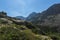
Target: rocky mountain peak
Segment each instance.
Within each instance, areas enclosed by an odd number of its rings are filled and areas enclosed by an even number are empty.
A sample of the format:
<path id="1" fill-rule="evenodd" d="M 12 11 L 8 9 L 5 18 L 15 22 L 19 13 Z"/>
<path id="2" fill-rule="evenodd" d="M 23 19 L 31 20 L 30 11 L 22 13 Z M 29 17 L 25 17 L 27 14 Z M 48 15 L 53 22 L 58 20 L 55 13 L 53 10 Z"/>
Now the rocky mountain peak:
<path id="1" fill-rule="evenodd" d="M 50 7 L 45 11 L 46 15 L 51 15 L 60 14 L 60 2 L 59 4 L 55 4 Z"/>

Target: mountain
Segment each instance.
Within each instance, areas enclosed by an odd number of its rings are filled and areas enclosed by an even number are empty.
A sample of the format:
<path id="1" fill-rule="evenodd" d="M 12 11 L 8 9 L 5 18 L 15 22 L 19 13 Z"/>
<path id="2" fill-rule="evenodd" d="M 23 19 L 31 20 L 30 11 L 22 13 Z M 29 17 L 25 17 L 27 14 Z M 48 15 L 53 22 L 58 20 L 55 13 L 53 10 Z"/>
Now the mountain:
<path id="1" fill-rule="evenodd" d="M 60 34 L 60 4 L 59 3 L 58 4 L 55 4 L 51 6 L 46 10 L 40 13 L 34 14 L 35 16 L 32 17 L 32 16 L 30 16 L 31 14 L 27 17 L 28 21 L 32 22 L 32 24 L 33 24 L 39 28 L 40 28 L 40 31 L 42 31 L 49 35 L 49 34 L 53 34 L 54 33 L 57 36 L 57 33 Z M 28 18 L 30 16 L 30 19 Z M 33 13 L 32 13 L 33 14 Z M 56 33 L 56 34 L 55 33 Z"/>
<path id="2" fill-rule="evenodd" d="M 40 17 L 42 16 L 41 13 L 32 12 L 26 19 L 26 20 L 31 22 L 35 24 L 37 23 L 35 22 L 39 23 L 40 21 Z M 39 21 L 38 22 L 38 20 L 39 20 Z"/>
<path id="3" fill-rule="evenodd" d="M 23 20 L 25 20 L 25 17 L 21 16 L 16 16 L 16 18 Z"/>
<path id="4" fill-rule="evenodd" d="M 51 25 L 55 26 L 59 26 L 58 25 L 60 26 L 60 25 L 59 25 L 60 21 L 57 20 L 60 20 L 60 4 L 55 4 L 53 5 L 43 12 L 42 11 L 43 17 L 42 15 L 41 20 L 45 21 L 44 22 L 43 24 Z"/>
<path id="5" fill-rule="evenodd" d="M 27 21 L 31 21 L 29 20 L 36 16 L 37 13 L 36 12 L 32 12 L 26 19 Z"/>
<path id="6" fill-rule="evenodd" d="M 60 18 L 59 16 L 60 16 L 60 4 L 55 4 L 48 8 L 47 10 L 44 11 L 42 13 L 36 13 L 34 14 L 34 13 L 31 14 L 25 19 L 32 22 L 32 23 L 34 23 L 34 24 L 37 23 L 38 25 L 43 23 L 51 24 L 53 22 L 53 25 L 57 20 L 59 20 Z M 35 21 L 33 22 L 33 21 Z M 38 24 L 38 23 L 40 23 Z M 54 21 L 54 22 L 53 21 Z M 56 25 L 57 25 L 57 24 Z"/>

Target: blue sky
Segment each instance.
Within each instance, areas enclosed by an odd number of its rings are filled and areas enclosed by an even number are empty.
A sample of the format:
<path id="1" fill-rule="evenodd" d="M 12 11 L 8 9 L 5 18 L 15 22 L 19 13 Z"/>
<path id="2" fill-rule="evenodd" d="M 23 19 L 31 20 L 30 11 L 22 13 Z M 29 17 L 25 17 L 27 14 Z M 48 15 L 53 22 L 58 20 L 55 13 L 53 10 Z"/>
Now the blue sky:
<path id="1" fill-rule="evenodd" d="M 56 3 L 60 3 L 60 0 L 0 0 L 0 11 L 3 11 L 7 12 L 8 15 L 13 17 L 16 16 L 22 16 L 27 17 L 30 13 L 35 12 L 41 12 L 45 10 L 52 5 Z"/>

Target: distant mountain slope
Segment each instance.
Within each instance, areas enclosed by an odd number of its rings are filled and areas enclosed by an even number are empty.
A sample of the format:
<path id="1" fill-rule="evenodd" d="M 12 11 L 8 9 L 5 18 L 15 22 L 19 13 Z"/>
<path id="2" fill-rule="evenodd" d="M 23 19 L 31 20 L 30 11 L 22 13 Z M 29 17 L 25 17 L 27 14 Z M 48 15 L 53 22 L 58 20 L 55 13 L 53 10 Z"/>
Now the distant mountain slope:
<path id="1" fill-rule="evenodd" d="M 31 18 L 33 21 L 32 17 L 33 19 L 35 17 L 37 13 L 36 12 L 32 12 L 26 19 L 27 21 L 31 21 Z"/>
<path id="2" fill-rule="evenodd" d="M 39 23 L 41 18 L 40 17 L 42 16 L 41 13 L 36 13 L 34 12 L 30 14 L 26 19 L 26 20 L 31 22 L 35 24 L 36 22 Z M 39 21 L 38 22 L 38 20 L 39 20 Z"/>
<path id="3" fill-rule="evenodd" d="M 25 20 L 25 17 L 21 16 L 16 16 L 16 18 L 23 20 Z"/>

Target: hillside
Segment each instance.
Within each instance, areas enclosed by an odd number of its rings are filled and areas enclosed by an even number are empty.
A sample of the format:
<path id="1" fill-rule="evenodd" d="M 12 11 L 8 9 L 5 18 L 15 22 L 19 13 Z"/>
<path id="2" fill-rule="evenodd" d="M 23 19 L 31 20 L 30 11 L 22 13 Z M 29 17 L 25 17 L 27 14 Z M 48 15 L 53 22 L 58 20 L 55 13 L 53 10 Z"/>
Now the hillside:
<path id="1" fill-rule="evenodd" d="M 38 31 L 36 26 L 35 26 L 31 23 L 24 20 L 21 20 L 17 18 L 7 16 L 7 13 L 3 12 L 0 12 L 0 40 L 46 40 L 44 39 L 49 40 L 51 40 L 51 38 L 52 37 L 39 34 L 36 34 L 37 32 Z"/>

